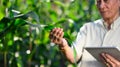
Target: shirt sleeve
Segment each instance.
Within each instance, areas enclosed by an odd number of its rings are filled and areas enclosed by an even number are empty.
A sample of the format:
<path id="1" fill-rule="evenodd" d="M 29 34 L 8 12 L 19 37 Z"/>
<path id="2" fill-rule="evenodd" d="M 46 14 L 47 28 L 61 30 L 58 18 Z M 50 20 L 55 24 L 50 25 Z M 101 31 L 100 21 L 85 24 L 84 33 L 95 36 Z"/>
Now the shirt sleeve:
<path id="1" fill-rule="evenodd" d="M 76 40 L 73 42 L 72 46 L 73 52 L 76 52 L 76 54 L 78 58 L 78 59 L 75 60 L 79 60 L 82 55 L 83 51 L 83 48 L 85 44 L 86 40 L 87 32 L 86 34 L 87 30 L 87 25 L 84 25 L 84 26 L 80 28 L 79 32 L 78 32 Z"/>

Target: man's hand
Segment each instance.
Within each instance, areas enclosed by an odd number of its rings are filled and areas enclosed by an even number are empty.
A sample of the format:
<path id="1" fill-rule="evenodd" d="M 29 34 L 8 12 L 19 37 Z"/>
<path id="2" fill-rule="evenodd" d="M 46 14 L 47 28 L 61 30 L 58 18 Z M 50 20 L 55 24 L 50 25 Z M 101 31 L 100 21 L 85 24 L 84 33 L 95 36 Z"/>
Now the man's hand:
<path id="1" fill-rule="evenodd" d="M 51 31 L 49 36 L 51 41 L 52 42 L 58 45 L 61 52 L 62 50 L 63 53 L 66 57 L 71 63 L 75 63 L 73 51 L 72 50 L 69 46 L 66 39 L 64 38 L 63 37 L 64 34 L 63 29 L 59 28 L 55 28 L 52 30 Z"/>
<path id="2" fill-rule="evenodd" d="M 61 47 L 66 46 L 63 44 L 67 42 L 66 41 L 63 37 L 64 34 L 63 29 L 59 28 L 53 28 L 55 29 L 51 30 L 49 37 L 51 41 L 52 42 L 60 46 Z"/>
<path id="3" fill-rule="evenodd" d="M 102 53 L 101 55 L 101 59 L 102 59 L 104 64 L 108 67 L 120 67 L 120 61 L 119 61 L 113 57 L 111 55 L 106 53 Z"/>

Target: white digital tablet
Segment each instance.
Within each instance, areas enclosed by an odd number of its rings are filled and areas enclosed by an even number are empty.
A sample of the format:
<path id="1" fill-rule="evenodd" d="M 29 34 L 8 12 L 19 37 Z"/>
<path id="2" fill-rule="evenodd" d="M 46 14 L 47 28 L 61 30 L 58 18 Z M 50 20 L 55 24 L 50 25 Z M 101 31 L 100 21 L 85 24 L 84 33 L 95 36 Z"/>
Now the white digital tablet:
<path id="1" fill-rule="evenodd" d="M 115 58 L 119 60 L 120 60 L 120 50 L 116 47 L 85 47 L 86 50 L 95 58 L 99 61 L 102 60 L 100 58 L 100 54 L 104 52 L 109 54 Z"/>

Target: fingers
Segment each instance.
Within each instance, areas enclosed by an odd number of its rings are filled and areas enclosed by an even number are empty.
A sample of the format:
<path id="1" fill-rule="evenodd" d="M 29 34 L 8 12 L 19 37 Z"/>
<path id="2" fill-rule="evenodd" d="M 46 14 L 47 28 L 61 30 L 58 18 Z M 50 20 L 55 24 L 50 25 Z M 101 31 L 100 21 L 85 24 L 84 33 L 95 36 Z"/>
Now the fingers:
<path id="1" fill-rule="evenodd" d="M 107 67 L 111 67 L 112 64 L 111 63 L 107 57 L 106 57 L 105 53 L 102 53 L 101 56 L 103 62 L 106 66 Z"/>
<path id="2" fill-rule="evenodd" d="M 54 37 L 58 38 L 62 38 L 63 36 L 63 29 L 59 28 L 53 28 L 55 29 L 51 30 L 50 34 L 50 38 Z"/>
<path id="3" fill-rule="evenodd" d="M 100 54 L 100 58 L 102 61 L 106 66 L 107 67 L 111 67 L 111 65 L 112 64 L 108 63 L 107 56 L 106 58 L 105 53 L 101 53 L 103 54 Z"/>
<path id="4" fill-rule="evenodd" d="M 107 58 L 111 60 L 113 62 L 118 63 L 119 61 L 110 55 L 109 54 L 105 54 Z"/>
<path id="5" fill-rule="evenodd" d="M 102 53 L 101 56 L 104 64 L 108 67 L 113 67 L 120 66 L 120 62 L 110 55 L 106 53 Z"/>
<path id="6" fill-rule="evenodd" d="M 49 37 L 51 41 L 52 42 L 57 44 L 61 44 L 62 43 L 62 39 L 64 34 L 63 29 L 59 28 L 53 28 L 55 29 L 51 30 Z"/>
<path id="7" fill-rule="evenodd" d="M 114 67 L 114 66 L 118 67 L 119 66 L 120 67 L 120 62 L 116 59 L 110 55 L 109 54 L 105 54 L 108 59 L 107 61 Z"/>

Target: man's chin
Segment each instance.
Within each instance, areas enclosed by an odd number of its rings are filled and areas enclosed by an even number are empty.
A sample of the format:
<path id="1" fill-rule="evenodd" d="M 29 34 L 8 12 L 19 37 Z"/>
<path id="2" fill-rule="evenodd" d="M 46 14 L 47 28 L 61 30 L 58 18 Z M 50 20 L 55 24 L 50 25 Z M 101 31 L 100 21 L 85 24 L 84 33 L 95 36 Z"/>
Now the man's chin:
<path id="1" fill-rule="evenodd" d="M 110 19 L 110 17 L 108 16 L 102 16 L 104 20 L 105 19 Z"/>

